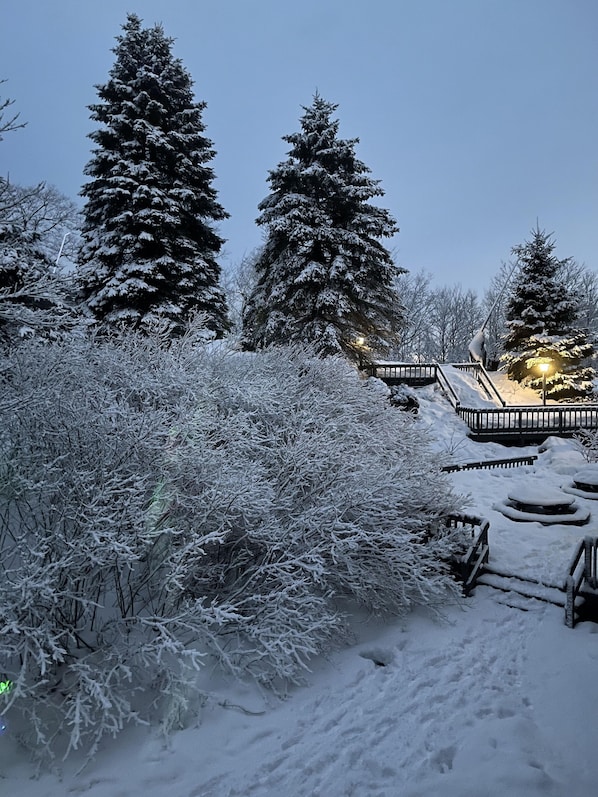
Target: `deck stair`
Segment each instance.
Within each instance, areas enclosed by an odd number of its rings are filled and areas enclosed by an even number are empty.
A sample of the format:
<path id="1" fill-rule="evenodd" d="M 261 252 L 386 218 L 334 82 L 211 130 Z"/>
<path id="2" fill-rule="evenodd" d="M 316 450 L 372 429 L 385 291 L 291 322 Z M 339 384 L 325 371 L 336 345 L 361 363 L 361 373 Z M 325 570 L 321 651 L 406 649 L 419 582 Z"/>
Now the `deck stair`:
<path id="1" fill-rule="evenodd" d="M 598 622 L 598 590 L 594 588 L 584 579 L 580 579 L 574 590 L 571 584 L 571 576 L 561 585 L 545 582 L 530 576 L 508 573 L 486 563 L 477 575 L 475 586 L 485 586 L 502 593 L 502 597 L 498 598 L 498 602 L 525 611 L 540 603 L 548 603 L 565 610 L 565 624 L 572 629 L 577 621 L 584 620 Z"/>
<path id="2" fill-rule="evenodd" d="M 508 594 L 513 594 L 525 598 L 550 603 L 564 609 L 566 601 L 564 586 L 543 582 L 530 576 L 507 573 L 487 564 L 477 579 L 476 586 L 484 585 Z M 523 608 L 521 605 L 516 608 Z"/>
<path id="3" fill-rule="evenodd" d="M 572 559 L 565 583 L 566 596 L 565 613 L 565 621 L 567 626 L 574 628 L 577 619 L 591 619 L 598 623 L 598 537 L 587 536 L 580 541 Z"/>
<path id="4" fill-rule="evenodd" d="M 498 442 L 507 445 L 529 445 L 538 443 L 550 436 L 573 436 L 583 429 L 598 430 L 598 403 L 539 405 L 507 405 L 493 385 L 492 379 L 482 367 L 471 364 L 452 364 L 457 368 L 470 373 L 499 406 L 487 407 L 462 407 L 458 393 L 451 381 L 449 369 L 437 363 L 372 362 L 368 364 L 367 370 L 368 375 L 378 378 L 390 385 L 405 384 L 417 386 L 436 382 L 443 391 L 457 414 L 469 428 L 468 437 L 479 442 L 488 441 Z"/>
<path id="5" fill-rule="evenodd" d="M 472 375 L 483 390 L 489 399 L 496 402 L 503 407 L 506 407 L 506 402 L 502 397 L 499 392 L 487 371 L 480 363 L 454 363 L 453 367 L 457 369 L 468 373 Z"/>
<path id="6" fill-rule="evenodd" d="M 503 597 L 498 602 L 526 611 L 539 602 L 549 603 L 564 610 L 565 624 L 572 629 L 577 621 L 588 620 L 598 623 L 598 537 L 586 537 L 579 542 L 564 580 L 561 584 L 548 582 L 527 574 L 517 574 L 505 571 L 489 563 L 489 520 L 480 517 L 454 513 L 444 518 L 443 525 L 449 528 L 461 529 L 471 539 L 467 551 L 453 561 L 454 572 L 461 582 L 464 595 L 471 595 L 477 586 L 484 586 L 502 593 Z"/>

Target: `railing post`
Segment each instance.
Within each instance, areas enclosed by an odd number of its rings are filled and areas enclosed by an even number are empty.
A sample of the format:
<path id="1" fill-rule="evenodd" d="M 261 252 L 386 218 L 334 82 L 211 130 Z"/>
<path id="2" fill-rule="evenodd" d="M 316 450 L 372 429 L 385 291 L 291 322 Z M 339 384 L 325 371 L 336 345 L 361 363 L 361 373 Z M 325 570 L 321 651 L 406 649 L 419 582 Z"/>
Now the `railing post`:
<path id="1" fill-rule="evenodd" d="M 574 627 L 574 603 L 575 599 L 574 588 L 574 580 L 572 576 L 568 576 L 566 580 L 566 590 L 565 613 L 565 623 L 567 627 L 572 628 Z"/>
<path id="2" fill-rule="evenodd" d="M 596 548 L 598 544 L 598 538 L 594 539 L 590 537 L 586 537 L 584 540 L 584 577 L 590 588 L 595 589 L 597 588 L 596 567 Z"/>
<path id="3" fill-rule="evenodd" d="M 518 423 L 519 435 L 522 436 L 522 412 L 520 409 L 518 412 Z"/>

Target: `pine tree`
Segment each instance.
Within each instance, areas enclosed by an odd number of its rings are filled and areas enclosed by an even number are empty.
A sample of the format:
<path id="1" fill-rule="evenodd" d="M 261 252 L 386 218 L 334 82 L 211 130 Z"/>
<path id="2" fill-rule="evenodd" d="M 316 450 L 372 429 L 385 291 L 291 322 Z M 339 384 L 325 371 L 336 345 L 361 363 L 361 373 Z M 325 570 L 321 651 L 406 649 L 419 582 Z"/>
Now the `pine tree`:
<path id="1" fill-rule="evenodd" d="M 81 297 L 97 320 L 142 328 L 158 317 L 170 321 L 174 330 L 182 330 L 191 314 L 204 313 L 208 327 L 219 337 L 228 327 L 226 302 L 220 284 L 220 268 L 216 259 L 223 243 L 213 226 L 228 215 L 217 201 L 212 170 L 207 164 L 215 155 L 211 142 L 204 135 L 202 115 L 206 103 L 194 101 L 191 76 L 172 54 L 173 40 L 166 37 L 160 25 L 143 29 L 139 17 L 130 14 L 114 49 L 116 59 L 107 83 L 97 87 L 100 103 L 90 106 L 92 118 L 103 126 L 89 136 L 97 145 L 85 172 L 91 179 L 80 192 L 86 198 L 80 275 Z"/>
<path id="2" fill-rule="evenodd" d="M 577 327 L 579 298 L 564 280 L 566 267 L 570 265 L 571 258 L 560 260 L 554 255 L 555 244 L 549 235 L 537 228 L 532 231 L 532 239 L 513 249 L 519 269 L 514 278 L 506 309 L 507 329 L 503 344 L 505 352 L 502 358 L 507 365 L 509 378 L 541 391 L 543 381 L 539 366 L 548 362 L 549 368 L 546 378 L 546 394 L 549 398 L 573 400 L 587 398 L 592 392 L 593 368 L 586 364 L 595 351 L 587 333 Z"/>
<path id="3" fill-rule="evenodd" d="M 310 107 L 305 107 L 299 132 L 283 137 L 291 146 L 287 159 L 269 174 L 271 193 L 259 205 L 260 215 L 256 222 L 267 230 L 266 241 L 255 262 L 256 282 L 243 312 L 243 344 L 248 350 L 279 342 L 300 341 L 313 343 L 324 355 L 341 352 L 357 358 L 359 338 L 364 338 L 370 351 L 382 350 L 394 342 L 402 321 L 402 311 L 392 284 L 400 270 L 379 239 L 391 236 L 399 230 L 389 212 L 370 203 L 371 198 L 384 195 L 378 181 L 372 179 L 368 168 L 356 158 L 355 149 L 358 139 L 344 140 L 338 138 L 338 121 L 331 118 L 337 107 L 316 94 Z"/>

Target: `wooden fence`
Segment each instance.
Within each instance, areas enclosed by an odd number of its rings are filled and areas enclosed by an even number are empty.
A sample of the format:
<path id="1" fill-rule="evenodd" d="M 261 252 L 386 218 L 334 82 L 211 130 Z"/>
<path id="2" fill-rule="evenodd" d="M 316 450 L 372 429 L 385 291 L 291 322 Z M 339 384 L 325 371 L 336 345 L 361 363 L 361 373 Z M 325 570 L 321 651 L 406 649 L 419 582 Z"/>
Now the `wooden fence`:
<path id="1" fill-rule="evenodd" d="M 465 470 L 481 469 L 510 468 L 526 465 L 531 465 L 538 459 L 536 454 L 527 456 L 503 459 L 487 460 L 458 464 L 454 464 L 441 467 L 441 471 L 446 472 L 455 472 Z"/>

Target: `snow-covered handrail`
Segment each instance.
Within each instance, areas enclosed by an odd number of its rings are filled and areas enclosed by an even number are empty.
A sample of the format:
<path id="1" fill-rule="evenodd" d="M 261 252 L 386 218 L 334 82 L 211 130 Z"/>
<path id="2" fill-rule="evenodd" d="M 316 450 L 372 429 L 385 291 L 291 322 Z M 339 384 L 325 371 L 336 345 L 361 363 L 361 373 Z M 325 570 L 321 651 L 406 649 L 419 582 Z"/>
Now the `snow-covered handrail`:
<path id="1" fill-rule="evenodd" d="M 502 467 L 511 468 L 526 465 L 531 465 L 538 459 L 537 455 L 529 455 L 529 456 L 501 459 L 485 460 L 474 462 L 448 465 L 441 468 L 442 472 L 457 472 L 462 470 L 485 469 L 501 468 Z"/>
<path id="2" fill-rule="evenodd" d="M 482 364 L 477 362 L 470 363 L 454 363 L 453 367 L 459 370 L 473 373 L 477 381 L 486 391 L 489 396 L 497 400 L 503 407 L 506 406 L 506 402 L 502 397 L 488 373 Z"/>
<path id="3" fill-rule="evenodd" d="M 446 525 L 451 528 L 471 528 L 472 542 L 466 553 L 455 563 L 458 575 L 463 582 L 463 590 L 465 595 L 469 595 L 475 585 L 476 581 L 489 557 L 489 548 L 488 533 L 490 524 L 488 520 L 481 517 L 458 514 L 451 514 L 445 520 Z M 479 527 L 479 532 L 475 532 Z"/>
<path id="4" fill-rule="evenodd" d="M 460 400 L 444 371 L 440 365 L 437 365 L 436 374 L 437 372 L 437 380 L 441 387 L 445 392 L 454 409 L 458 411 L 460 404 Z"/>

